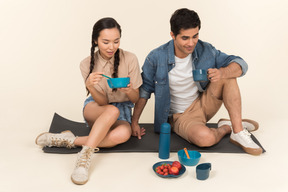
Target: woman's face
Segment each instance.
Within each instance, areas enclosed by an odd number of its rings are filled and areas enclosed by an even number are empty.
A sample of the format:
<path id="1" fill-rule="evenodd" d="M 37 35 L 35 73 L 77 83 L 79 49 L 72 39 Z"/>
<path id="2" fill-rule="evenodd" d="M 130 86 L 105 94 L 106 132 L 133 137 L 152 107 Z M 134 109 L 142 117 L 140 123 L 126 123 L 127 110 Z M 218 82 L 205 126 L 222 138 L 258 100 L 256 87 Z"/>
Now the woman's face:
<path id="1" fill-rule="evenodd" d="M 101 55 L 104 59 L 108 60 L 112 58 L 119 47 L 120 45 L 120 33 L 118 29 L 116 28 L 113 28 L 109 29 L 105 29 L 101 31 L 97 41 L 94 43 L 98 44 L 98 47 Z"/>

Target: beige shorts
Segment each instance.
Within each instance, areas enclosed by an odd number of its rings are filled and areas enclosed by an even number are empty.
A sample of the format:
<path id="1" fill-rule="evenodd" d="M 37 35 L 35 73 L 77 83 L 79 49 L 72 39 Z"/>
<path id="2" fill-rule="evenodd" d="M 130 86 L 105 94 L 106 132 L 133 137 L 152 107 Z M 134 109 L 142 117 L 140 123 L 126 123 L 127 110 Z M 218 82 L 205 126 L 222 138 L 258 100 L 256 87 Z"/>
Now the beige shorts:
<path id="1" fill-rule="evenodd" d="M 215 115 L 220 108 L 223 102 L 224 101 L 220 100 L 213 95 L 211 89 L 208 88 L 211 86 L 208 86 L 207 90 L 198 97 L 183 113 L 179 113 L 173 114 L 173 118 L 170 119 L 170 123 L 174 132 L 180 136 L 188 141 L 189 141 L 188 138 L 187 133 L 191 127 L 192 129 L 194 125 L 200 125 L 198 124 L 204 125 Z"/>

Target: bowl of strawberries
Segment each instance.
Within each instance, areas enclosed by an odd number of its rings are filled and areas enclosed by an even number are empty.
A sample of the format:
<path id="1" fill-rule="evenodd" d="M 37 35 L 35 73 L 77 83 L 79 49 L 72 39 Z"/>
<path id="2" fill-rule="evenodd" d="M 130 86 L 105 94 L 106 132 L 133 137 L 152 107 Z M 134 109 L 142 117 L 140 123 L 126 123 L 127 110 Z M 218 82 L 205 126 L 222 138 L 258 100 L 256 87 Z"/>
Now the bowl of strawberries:
<path id="1" fill-rule="evenodd" d="M 184 173 L 186 170 L 185 166 L 178 161 L 162 161 L 154 164 L 152 168 L 155 173 L 160 177 L 165 178 L 177 178 L 184 174 Z"/>

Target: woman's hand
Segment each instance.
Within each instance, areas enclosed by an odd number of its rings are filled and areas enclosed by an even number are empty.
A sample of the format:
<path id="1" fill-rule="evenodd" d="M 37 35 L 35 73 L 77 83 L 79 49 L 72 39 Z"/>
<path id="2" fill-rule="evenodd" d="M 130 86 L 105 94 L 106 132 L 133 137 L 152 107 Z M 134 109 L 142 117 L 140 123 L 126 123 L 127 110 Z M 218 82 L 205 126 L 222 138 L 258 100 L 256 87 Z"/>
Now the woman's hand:
<path id="1" fill-rule="evenodd" d="M 136 103 L 138 101 L 139 97 L 139 91 L 138 87 L 137 89 L 134 89 L 131 82 L 130 82 L 126 88 L 118 88 L 119 91 L 124 92 L 132 103 Z"/>
<path id="2" fill-rule="evenodd" d="M 100 82 L 103 77 L 101 74 L 103 74 L 103 72 L 94 72 L 90 74 L 86 81 L 86 83 L 85 83 L 87 88 L 89 89 L 94 87 L 94 86 Z"/>
<path id="3" fill-rule="evenodd" d="M 127 94 L 129 94 L 132 90 L 133 92 L 133 87 L 131 82 L 126 86 L 128 87 L 122 88 L 118 88 L 118 90 Z"/>

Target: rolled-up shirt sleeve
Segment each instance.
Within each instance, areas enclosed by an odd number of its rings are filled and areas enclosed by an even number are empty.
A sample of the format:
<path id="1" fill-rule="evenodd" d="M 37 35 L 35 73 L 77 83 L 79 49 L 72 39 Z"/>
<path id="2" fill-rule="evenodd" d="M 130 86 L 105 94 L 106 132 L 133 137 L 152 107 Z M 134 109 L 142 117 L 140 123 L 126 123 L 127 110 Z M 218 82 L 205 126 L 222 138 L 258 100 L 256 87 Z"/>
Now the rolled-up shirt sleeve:
<path id="1" fill-rule="evenodd" d="M 155 77 L 155 73 L 156 69 L 153 66 L 153 60 L 150 60 L 152 59 L 148 57 L 152 55 L 150 53 L 145 60 L 144 64 L 142 67 L 142 72 L 141 74 L 143 82 L 142 86 L 140 88 L 140 94 L 139 94 L 141 98 L 149 99 L 151 97 L 151 93 L 153 93 L 155 89 L 155 85 L 154 81 Z"/>
<path id="2" fill-rule="evenodd" d="M 215 49 L 211 44 L 212 51 L 215 57 L 216 64 L 217 68 L 224 67 L 228 66 L 229 64 L 234 62 L 239 64 L 240 65 L 242 69 L 242 73 L 240 77 L 245 75 L 247 73 L 248 69 L 248 65 L 241 57 L 233 55 L 227 55 L 226 53 L 220 52 L 222 51 Z"/>
<path id="3" fill-rule="evenodd" d="M 244 76 L 247 72 L 248 70 L 248 64 L 241 58 L 237 58 L 233 59 L 230 63 L 234 62 L 239 64 L 240 65 L 242 69 L 242 73 L 240 77 Z"/>
<path id="4" fill-rule="evenodd" d="M 139 90 L 140 90 L 139 93 L 140 98 L 149 99 L 150 99 L 151 95 L 152 94 L 148 92 L 141 86 Z"/>

